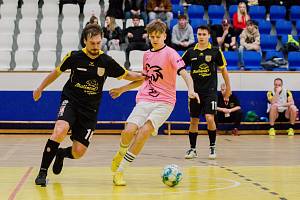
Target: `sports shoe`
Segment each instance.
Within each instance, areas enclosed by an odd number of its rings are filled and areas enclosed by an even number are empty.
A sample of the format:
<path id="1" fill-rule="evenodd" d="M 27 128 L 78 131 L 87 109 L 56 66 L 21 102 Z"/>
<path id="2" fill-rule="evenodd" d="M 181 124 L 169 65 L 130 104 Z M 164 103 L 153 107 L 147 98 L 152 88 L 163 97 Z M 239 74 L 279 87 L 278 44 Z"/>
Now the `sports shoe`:
<path id="1" fill-rule="evenodd" d="M 288 136 L 294 136 L 294 129 L 293 128 L 290 128 L 287 130 Z"/>
<path id="2" fill-rule="evenodd" d="M 63 153 L 63 149 L 61 148 L 59 148 L 57 152 L 55 160 L 52 168 L 53 172 L 53 173 L 57 175 L 61 173 L 63 166 L 64 157 Z"/>
<path id="3" fill-rule="evenodd" d="M 209 160 L 210 159 L 216 159 L 216 147 L 214 146 L 210 146 Z"/>
<path id="4" fill-rule="evenodd" d="M 113 182 L 115 186 L 125 186 L 126 184 L 126 182 L 123 177 L 123 172 L 117 171 L 113 176 Z"/>
<path id="5" fill-rule="evenodd" d="M 268 132 L 269 134 L 269 136 L 275 136 L 276 134 L 276 132 L 274 128 L 270 128 Z"/>
<path id="6" fill-rule="evenodd" d="M 235 136 L 239 136 L 239 132 L 237 128 L 234 128 L 232 131 L 232 135 Z"/>
<path id="7" fill-rule="evenodd" d="M 115 155 L 112 161 L 111 166 L 111 170 L 112 172 L 116 172 L 124 156 L 121 155 L 119 151 L 115 154 Z"/>
<path id="8" fill-rule="evenodd" d="M 42 170 L 42 168 L 39 172 L 38 176 L 36 177 L 35 182 L 36 185 L 40 185 L 44 187 L 46 186 L 46 180 L 47 174 L 47 170 Z"/>
<path id="9" fill-rule="evenodd" d="M 197 153 L 195 149 L 192 148 L 190 149 L 186 152 L 185 159 L 192 159 L 197 157 Z"/>

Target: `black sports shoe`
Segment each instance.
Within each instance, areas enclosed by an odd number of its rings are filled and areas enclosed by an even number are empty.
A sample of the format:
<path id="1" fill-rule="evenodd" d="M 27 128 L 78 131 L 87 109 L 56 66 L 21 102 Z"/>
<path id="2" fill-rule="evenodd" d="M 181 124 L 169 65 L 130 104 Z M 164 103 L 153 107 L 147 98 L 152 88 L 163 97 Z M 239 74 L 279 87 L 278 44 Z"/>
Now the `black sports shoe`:
<path id="1" fill-rule="evenodd" d="M 57 152 L 55 160 L 53 166 L 52 171 L 53 169 L 53 173 L 57 175 L 61 173 L 63 166 L 64 157 L 63 153 L 63 149 L 61 148 L 59 148 Z"/>
<path id="2" fill-rule="evenodd" d="M 36 177 L 35 182 L 36 185 L 40 185 L 45 187 L 46 185 L 47 170 L 45 170 L 41 169 L 39 172 L 38 176 Z"/>

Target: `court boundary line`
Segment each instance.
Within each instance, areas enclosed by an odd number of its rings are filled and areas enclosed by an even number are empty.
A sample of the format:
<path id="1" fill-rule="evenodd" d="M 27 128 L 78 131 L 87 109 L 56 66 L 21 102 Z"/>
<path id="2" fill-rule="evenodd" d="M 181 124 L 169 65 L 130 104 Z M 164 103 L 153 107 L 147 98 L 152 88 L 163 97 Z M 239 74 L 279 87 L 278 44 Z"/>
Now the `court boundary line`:
<path id="1" fill-rule="evenodd" d="M 9 196 L 8 200 L 14 200 L 17 194 L 21 189 L 24 184 L 27 180 L 31 173 L 33 169 L 33 167 L 29 167 L 25 173 L 22 177 L 17 183 L 17 184 Z"/>

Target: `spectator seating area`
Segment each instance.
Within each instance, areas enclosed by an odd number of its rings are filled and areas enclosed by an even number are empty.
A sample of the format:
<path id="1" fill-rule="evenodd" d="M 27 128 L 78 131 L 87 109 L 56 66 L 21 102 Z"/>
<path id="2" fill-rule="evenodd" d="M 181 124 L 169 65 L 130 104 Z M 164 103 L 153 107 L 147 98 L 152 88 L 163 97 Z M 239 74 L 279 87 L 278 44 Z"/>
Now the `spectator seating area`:
<path id="1" fill-rule="evenodd" d="M 91 15 L 94 14 L 100 18 L 102 26 L 104 22 L 105 10 L 108 6 L 108 0 L 104 0 L 104 4 L 100 4 L 98 0 L 87 0 L 84 9 L 83 15 L 80 15 L 78 4 L 65 4 L 63 10 L 63 15 L 59 15 L 59 6 L 55 0 L 26 0 L 22 3 L 17 0 L 0 0 L 0 71 L 21 71 L 34 70 L 47 71 L 53 69 L 59 62 L 64 54 L 70 50 L 81 48 L 79 41 L 80 34 L 84 25 Z M 250 51 L 246 51 L 244 56 L 245 60 L 245 70 L 265 70 L 260 66 L 261 61 L 277 56 L 284 57 L 280 49 L 287 41 L 287 35 L 291 33 L 298 42 L 300 37 L 300 0 L 295 0 L 288 5 L 290 6 L 278 5 L 255 5 L 248 8 L 251 18 L 257 22 L 261 36 L 261 47 L 263 54 Z M 220 24 L 224 16 L 228 16 L 232 19 L 233 14 L 237 9 L 237 5 L 232 0 L 230 4 L 223 0 L 221 4 L 212 4 L 220 1 L 207 1 L 213 3 L 208 5 L 188 5 L 176 0 L 172 0 L 174 18 L 171 22 L 170 29 L 177 23 L 176 17 L 180 14 L 186 13 L 189 17 L 190 23 L 195 33 L 197 27 L 202 24 Z M 277 70 L 293 70 L 300 71 L 300 51 L 296 52 L 289 52 L 286 58 L 289 64 L 287 68 Z M 238 52 L 224 52 L 228 65 L 228 70 L 239 70 L 238 65 Z M 132 69 L 140 69 L 142 60 L 142 51 L 132 51 L 130 54 L 130 62 L 132 65 Z M 124 64 L 125 55 L 124 51 L 119 52 L 111 51 L 106 52 L 116 59 L 120 64 Z M 131 25 L 131 22 L 120 19 L 116 21 L 122 29 Z"/>

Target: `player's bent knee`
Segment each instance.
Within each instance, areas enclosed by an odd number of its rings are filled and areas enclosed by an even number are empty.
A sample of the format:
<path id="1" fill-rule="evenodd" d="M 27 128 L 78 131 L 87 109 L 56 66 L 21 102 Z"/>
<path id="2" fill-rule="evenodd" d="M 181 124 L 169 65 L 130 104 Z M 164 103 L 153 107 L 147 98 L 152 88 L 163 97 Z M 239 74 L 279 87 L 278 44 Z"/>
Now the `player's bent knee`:
<path id="1" fill-rule="evenodd" d="M 85 154 L 86 150 L 85 148 L 76 147 L 72 149 L 72 154 L 74 158 L 75 159 L 79 159 L 80 158 Z"/>

